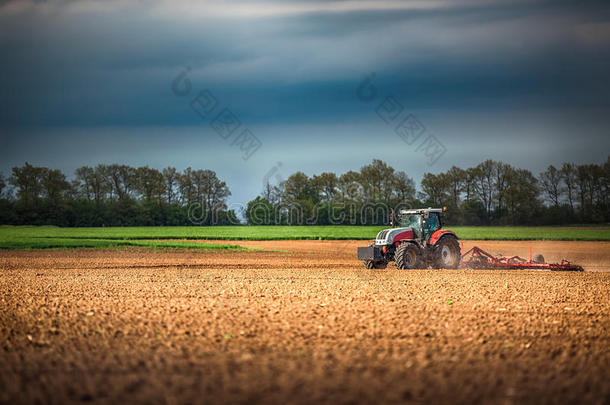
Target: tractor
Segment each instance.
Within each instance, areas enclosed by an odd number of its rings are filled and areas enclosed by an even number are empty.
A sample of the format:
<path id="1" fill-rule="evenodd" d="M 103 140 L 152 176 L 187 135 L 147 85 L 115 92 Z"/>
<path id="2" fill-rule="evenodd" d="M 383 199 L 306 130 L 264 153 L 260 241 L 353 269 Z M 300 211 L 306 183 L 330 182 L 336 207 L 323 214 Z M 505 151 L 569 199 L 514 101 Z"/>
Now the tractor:
<path id="1" fill-rule="evenodd" d="M 392 213 L 390 221 L 392 228 L 382 230 L 377 235 L 374 243 L 366 247 L 358 247 L 358 259 L 363 261 L 366 269 L 384 269 L 390 261 L 394 261 L 396 268 L 400 269 L 437 268 L 446 268 L 453 269 L 457 268 L 461 260 L 461 250 L 457 237 L 454 232 L 442 228 L 442 214 L 447 208 L 428 208 L 421 209 L 400 210 L 396 217 Z"/>

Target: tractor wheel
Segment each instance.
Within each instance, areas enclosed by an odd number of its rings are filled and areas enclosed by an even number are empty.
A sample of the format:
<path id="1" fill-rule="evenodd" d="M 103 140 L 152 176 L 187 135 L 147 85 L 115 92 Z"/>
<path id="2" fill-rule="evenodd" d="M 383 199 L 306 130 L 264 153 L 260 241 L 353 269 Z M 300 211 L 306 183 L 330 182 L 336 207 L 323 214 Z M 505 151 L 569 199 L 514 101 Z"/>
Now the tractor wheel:
<path id="1" fill-rule="evenodd" d="M 387 266 L 387 262 L 385 261 L 378 261 L 380 262 L 375 262 L 375 269 L 385 269 Z"/>
<path id="2" fill-rule="evenodd" d="M 410 243 L 402 243 L 397 247 L 394 255 L 395 259 L 395 265 L 397 269 L 415 269 L 421 267 L 421 253 L 419 247 L 414 244 Z"/>
<path id="3" fill-rule="evenodd" d="M 385 269 L 387 266 L 387 262 L 383 261 L 378 261 L 376 262 L 371 260 L 367 260 L 363 262 L 365 263 L 364 264 L 367 269 Z"/>
<path id="4" fill-rule="evenodd" d="M 435 246 L 435 257 L 434 261 L 435 267 L 440 268 L 454 269 L 457 268 L 461 260 L 461 250 L 457 239 L 453 236 L 447 235 L 440 239 Z"/>

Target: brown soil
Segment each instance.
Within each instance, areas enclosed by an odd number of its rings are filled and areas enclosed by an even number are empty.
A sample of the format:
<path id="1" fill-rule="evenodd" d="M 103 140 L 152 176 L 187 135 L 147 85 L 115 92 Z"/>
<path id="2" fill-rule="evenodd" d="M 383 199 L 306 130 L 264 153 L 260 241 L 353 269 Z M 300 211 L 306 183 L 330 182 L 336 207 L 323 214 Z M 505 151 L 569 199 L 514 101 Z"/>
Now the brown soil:
<path id="1" fill-rule="evenodd" d="M 447 270 L 366 270 L 355 258 L 355 248 L 363 241 L 277 241 L 236 243 L 279 251 L 241 252 L 150 251 L 146 249 L 0 252 L 0 403 L 132 402 L 149 403 L 312 403 L 435 402 L 450 403 L 610 403 L 610 242 L 464 242 L 464 250 L 475 244 L 493 253 L 529 256 L 529 246 L 552 262 L 567 258 L 585 267 L 586 272 Z"/>

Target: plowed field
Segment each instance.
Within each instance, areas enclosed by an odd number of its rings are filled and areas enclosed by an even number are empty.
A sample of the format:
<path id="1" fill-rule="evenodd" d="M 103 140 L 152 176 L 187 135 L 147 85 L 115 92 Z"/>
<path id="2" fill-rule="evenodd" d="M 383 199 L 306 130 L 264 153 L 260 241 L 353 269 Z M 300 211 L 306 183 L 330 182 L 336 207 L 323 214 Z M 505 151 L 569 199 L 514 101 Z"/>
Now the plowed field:
<path id="1" fill-rule="evenodd" d="M 610 242 L 464 242 L 464 250 L 476 244 L 493 253 L 529 255 L 529 246 L 552 262 L 565 257 L 585 268 L 585 272 L 455 270 L 366 270 L 355 258 L 355 249 L 363 241 L 243 241 L 236 244 L 267 249 L 255 252 L 156 251 L 145 249 L 41 251 L 0 251 L 0 403 L 68 403 L 72 402 L 125 403 L 376 403 L 383 402 L 470 403 L 610 403 Z"/>

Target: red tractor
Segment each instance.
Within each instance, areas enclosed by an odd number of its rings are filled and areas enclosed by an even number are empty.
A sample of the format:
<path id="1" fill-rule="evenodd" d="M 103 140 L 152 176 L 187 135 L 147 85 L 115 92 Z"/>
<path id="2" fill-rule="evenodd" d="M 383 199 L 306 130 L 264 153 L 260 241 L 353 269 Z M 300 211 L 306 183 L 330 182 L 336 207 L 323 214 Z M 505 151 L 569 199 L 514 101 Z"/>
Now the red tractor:
<path id="1" fill-rule="evenodd" d="M 460 244 L 455 233 L 449 230 L 442 229 L 442 220 L 441 215 L 445 209 L 435 208 L 402 210 L 397 215 L 397 227 L 386 229 L 379 232 L 374 243 L 369 246 L 358 248 L 358 259 L 363 261 L 366 269 L 385 268 L 390 261 L 394 261 L 397 269 L 412 269 L 433 267 L 455 269 L 460 264 L 461 256 Z M 394 218 L 391 219 L 392 225 L 394 227 Z"/>

